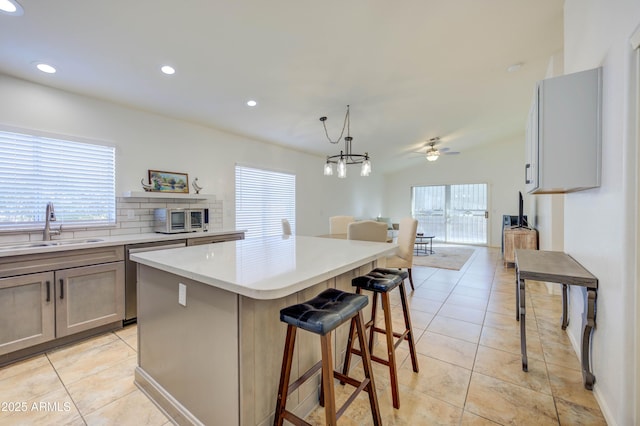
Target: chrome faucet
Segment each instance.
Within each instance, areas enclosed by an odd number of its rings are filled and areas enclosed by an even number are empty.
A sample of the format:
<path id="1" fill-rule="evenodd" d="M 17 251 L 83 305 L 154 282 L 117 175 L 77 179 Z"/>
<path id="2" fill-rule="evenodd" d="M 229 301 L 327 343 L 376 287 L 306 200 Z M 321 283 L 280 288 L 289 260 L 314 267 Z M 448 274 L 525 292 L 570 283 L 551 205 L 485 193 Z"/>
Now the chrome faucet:
<path id="1" fill-rule="evenodd" d="M 56 221 L 55 210 L 52 202 L 48 202 L 46 206 L 45 222 L 45 226 L 43 232 L 43 241 L 51 241 L 51 235 L 56 235 L 60 234 L 60 230 L 50 230 L 50 221 Z"/>

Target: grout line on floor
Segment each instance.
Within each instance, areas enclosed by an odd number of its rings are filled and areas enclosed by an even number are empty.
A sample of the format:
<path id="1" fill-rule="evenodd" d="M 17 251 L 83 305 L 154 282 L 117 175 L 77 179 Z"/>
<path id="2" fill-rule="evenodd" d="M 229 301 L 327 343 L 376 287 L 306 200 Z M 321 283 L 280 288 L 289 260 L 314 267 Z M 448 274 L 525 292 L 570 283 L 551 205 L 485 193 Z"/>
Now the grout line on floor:
<path id="1" fill-rule="evenodd" d="M 60 383 L 69 397 L 77 411 L 80 418 L 86 426 L 87 423 L 75 400 L 69 391 L 66 385 L 60 376 L 58 371 L 49 357 L 49 351 L 44 354 L 46 356 L 47 360 L 51 366 L 57 377 Z"/>

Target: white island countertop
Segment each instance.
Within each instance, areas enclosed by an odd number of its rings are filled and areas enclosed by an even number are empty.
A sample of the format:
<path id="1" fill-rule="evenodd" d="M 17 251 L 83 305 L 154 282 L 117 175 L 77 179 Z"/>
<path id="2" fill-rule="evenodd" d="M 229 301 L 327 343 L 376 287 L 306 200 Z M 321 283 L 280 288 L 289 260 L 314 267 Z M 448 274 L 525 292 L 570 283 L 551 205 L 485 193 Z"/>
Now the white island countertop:
<path id="1" fill-rule="evenodd" d="M 284 297 L 307 288 L 313 285 L 395 252 L 397 244 L 303 236 L 277 236 L 275 237 L 257 238 L 157 251 L 132 254 L 130 258 L 138 263 L 235 293 L 255 299 L 274 299 Z"/>

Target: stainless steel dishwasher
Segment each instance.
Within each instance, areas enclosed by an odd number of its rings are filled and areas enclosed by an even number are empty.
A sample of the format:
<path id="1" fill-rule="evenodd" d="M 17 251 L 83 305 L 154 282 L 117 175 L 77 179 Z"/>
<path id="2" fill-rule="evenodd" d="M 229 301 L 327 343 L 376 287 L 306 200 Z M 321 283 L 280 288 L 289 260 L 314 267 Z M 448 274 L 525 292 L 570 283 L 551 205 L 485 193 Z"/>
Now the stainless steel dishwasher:
<path id="1" fill-rule="evenodd" d="M 130 259 L 130 254 L 174 248 L 185 247 L 187 243 L 185 239 L 176 240 L 134 244 L 125 245 L 126 256 L 125 265 L 125 318 L 123 322 L 124 325 L 130 324 L 136 322 L 137 316 L 137 263 Z"/>

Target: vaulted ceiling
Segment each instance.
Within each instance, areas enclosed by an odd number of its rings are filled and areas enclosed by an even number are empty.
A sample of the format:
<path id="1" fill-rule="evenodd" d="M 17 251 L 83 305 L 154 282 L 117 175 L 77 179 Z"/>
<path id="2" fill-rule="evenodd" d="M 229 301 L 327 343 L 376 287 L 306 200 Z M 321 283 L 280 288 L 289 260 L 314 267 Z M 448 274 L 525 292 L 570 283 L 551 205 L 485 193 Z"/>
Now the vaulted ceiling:
<path id="1" fill-rule="evenodd" d="M 0 73 L 216 128 L 323 156 L 337 153 L 343 146 L 328 143 L 318 117 L 327 116 L 328 135 L 335 140 L 341 131 L 346 108 L 349 103 L 354 152 L 368 151 L 377 170 L 388 171 L 425 161 L 423 157 L 409 154 L 435 135 L 442 138 L 441 146 L 463 153 L 470 147 L 522 135 L 535 81 L 543 78 L 550 56 L 562 50 L 562 0 L 411 0 L 401 1 L 363 0 L 310 2 L 297 0 L 245 1 L 194 0 L 175 2 L 165 0 L 105 1 L 70 0 L 60 1 L 18 0 L 25 12 L 20 16 L 0 15 Z M 56 74 L 44 74 L 34 67 L 36 60 L 49 63 L 57 68 Z M 177 72 L 170 76 L 160 72 L 161 65 L 172 65 Z M 516 72 L 507 72 L 508 66 L 522 64 Z M 254 108 L 245 104 L 250 98 L 258 102 Z"/>

